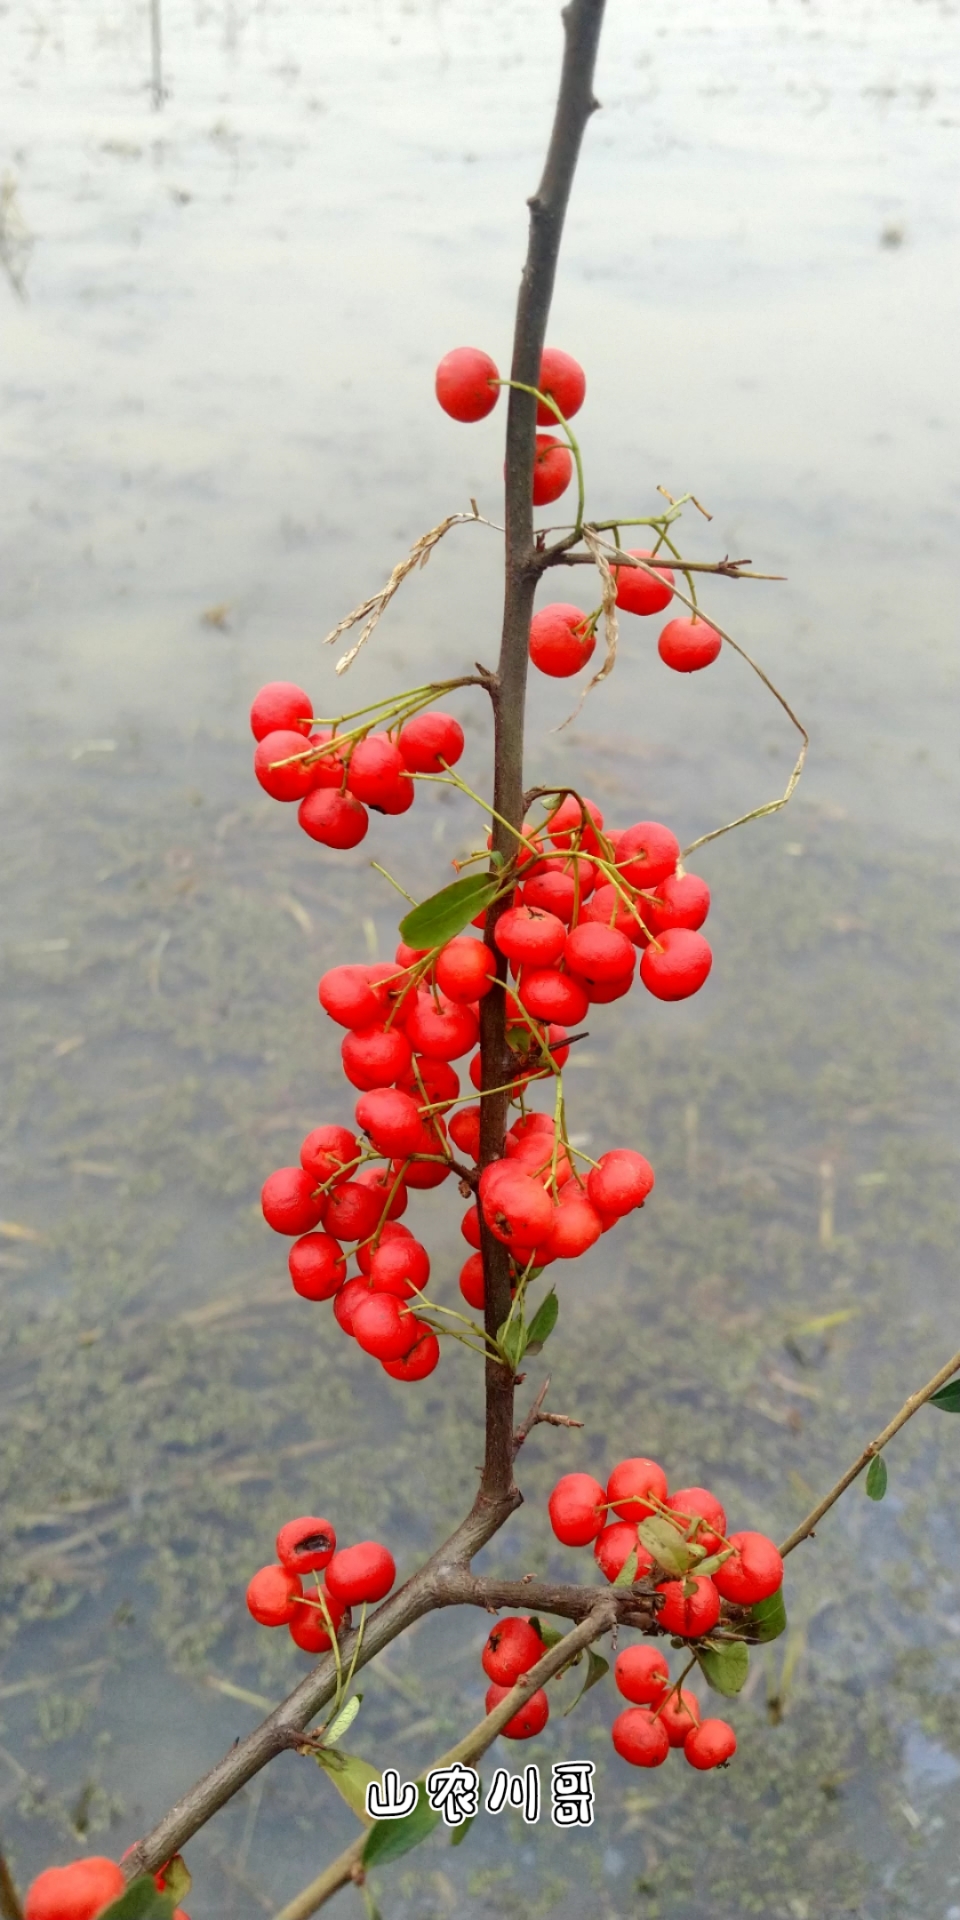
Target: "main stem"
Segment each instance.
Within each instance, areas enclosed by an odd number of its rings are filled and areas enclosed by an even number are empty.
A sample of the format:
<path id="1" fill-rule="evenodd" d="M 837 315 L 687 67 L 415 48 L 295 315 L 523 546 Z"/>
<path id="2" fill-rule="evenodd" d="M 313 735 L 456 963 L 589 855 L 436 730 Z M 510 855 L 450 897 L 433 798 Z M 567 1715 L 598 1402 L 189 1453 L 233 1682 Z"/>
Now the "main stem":
<path id="1" fill-rule="evenodd" d="M 505 863 L 513 858 L 516 842 L 509 829 L 522 827 L 524 714 L 530 622 L 541 563 L 534 540 L 532 494 L 537 402 L 514 384 L 509 390 L 506 443 L 505 584 L 501 647 L 496 677 L 490 689 L 494 718 L 494 811 L 492 849 Z M 538 381 L 566 211 L 586 124 L 595 108 L 593 80 L 605 0 L 571 0 L 563 13 L 565 48 L 554 120 L 542 178 L 531 200 L 527 256 L 521 280 L 514 333 L 511 380 L 532 388 Z M 510 1509 L 518 1501 L 513 1479 L 514 1376 L 496 1360 L 486 1361 L 486 1444 L 480 1499 Z M 503 1087 L 510 1074 L 506 1043 L 506 993 L 495 989 L 481 1002 L 481 1054 L 484 1090 Z M 508 1250 L 481 1224 L 487 1331 L 494 1339 L 509 1311 L 511 1295 Z M 481 1165 L 502 1155 L 509 1097 L 504 1090 L 482 1100 Z M 494 946 L 494 927 L 507 899 L 489 910 L 484 935 L 496 958 L 499 978 L 506 984 L 506 961 Z"/>

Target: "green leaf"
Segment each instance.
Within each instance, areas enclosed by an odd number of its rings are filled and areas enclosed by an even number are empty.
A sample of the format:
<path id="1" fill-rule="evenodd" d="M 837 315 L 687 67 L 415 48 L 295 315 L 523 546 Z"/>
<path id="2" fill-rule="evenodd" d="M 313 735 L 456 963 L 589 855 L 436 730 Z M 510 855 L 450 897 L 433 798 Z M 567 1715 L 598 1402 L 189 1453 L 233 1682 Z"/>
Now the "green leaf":
<path id="1" fill-rule="evenodd" d="M 556 1325 L 559 1313 L 559 1303 L 555 1290 L 551 1290 L 541 1303 L 529 1324 L 527 1331 L 527 1341 L 525 1351 L 534 1354 L 539 1352 Z"/>
<path id="2" fill-rule="evenodd" d="M 751 1606 L 747 1626 L 748 1637 L 753 1644 L 761 1644 L 774 1640 L 786 1631 L 787 1619 L 782 1587 L 773 1594 Z"/>
<path id="3" fill-rule="evenodd" d="M 741 1642 L 732 1642 L 710 1647 L 696 1648 L 696 1657 L 707 1681 L 714 1690 L 728 1697 L 733 1697 L 740 1692 L 746 1680 L 749 1668 L 749 1653 L 746 1645 Z"/>
<path id="4" fill-rule="evenodd" d="M 324 1732 L 324 1744 L 328 1747 L 336 1745 L 353 1723 L 359 1711 L 363 1696 L 359 1693 L 349 1699 Z"/>
<path id="5" fill-rule="evenodd" d="M 463 931 L 480 911 L 486 909 L 497 893 L 500 883 L 498 877 L 485 874 L 463 876 L 413 908 L 398 925 L 401 939 L 410 946 L 424 951 L 444 944 Z"/>
<path id="6" fill-rule="evenodd" d="M 632 1586 L 637 1577 L 638 1561 L 638 1552 L 633 1549 L 612 1584 L 616 1588 L 623 1588 Z"/>
<path id="7" fill-rule="evenodd" d="M 329 1776 L 352 1811 L 366 1824 L 371 1824 L 366 1808 L 366 1789 L 373 1780 L 379 1785 L 383 1781 L 380 1770 L 358 1757 L 342 1753 L 339 1749 L 318 1748 L 313 1752 L 317 1763 Z"/>
<path id="8" fill-rule="evenodd" d="M 601 1680 L 609 1670 L 609 1662 L 590 1647 L 587 1651 L 587 1670 L 584 1682 L 572 1703 L 565 1711 L 563 1717 L 567 1717 L 581 1701 L 586 1692 Z"/>
<path id="9" fill-rule="evenodd" d="M 522 1310 L 504 1323 L 498 1333 L 498 1342 L 506 1360 L 515 1373 L 528 1345 L 528 1333 Z"/>
<path id="10" fill-rule="evenodd" d="M 657 1516 L 651 1516 L 639 1522 L 638 1533 L 641 1544 L 668 1573 L 680 1575 L 697 1566 L 704 1557 L 704 1549 L 694 1542 L 685 1540 L 672 1523 Z"/>
<path id="11" fill-rule="evenodd" d="M 122 1894 L 103 1911 L 101 1920 L 170 1920 L 173 1913 L 176 1897 L 172 1892 L 158 1893 L 152 1875 L 144 1875 L 131 1882 Z"/>
<path id="12" fill-rule="evenodd" d="M 719 1553 L 712 1555 L 698 1563 L 696 1570 L 697 1575 L 710 1576 L 732 1556 L 733 1549 L 727 1549 Z"/>
<path id="13" fill-rule="evenodd" d="M 960 1412 L 960 1380 L 955 1380 L 947 1383 L 932 1395 L 928 1404 L 936 1407 L 941 1411 L 955 1413 Z"/>
<path id="14" fill-rule="evenodd" d="M 173 1894 L 175 1907 L 189 1892 L 192 1885 L 192 1876 L 182 1856 L 178 1853 L 169 1860 L 163 1870 L 164 1891 Z"/>
<path id="15" fill-rule="evenodd" d="M 565 1636 L 563 1632 L 545 1622 L 538 1616 L 529 1616 L 529 1621 L 543 1642 L 545 1649 L 549 1649 L 560 1643 Z"/>
<path id="16" fill-rule="evenodd" d="M 460 1826 L 456 1828 L 452 1834 L 450 1843 L 453 1848 L 461 1845 L 477 1816 L 473 1815 L 466 1818 Z M 482 1786 L 480 1792 L 482 1796 Z"/>
<path id="17" fill-rule="evenodd" d="M 872 1458 L 866 1475 L 865 1490 L 867 1495 L 871 1500 L 879 1502 L 885 1495 L 888 1483 L 888 1474 L 886 1464 L 882 1456 L 878 1454 Z"/>
<path id="18" fill-rule="evenodd" d="M 374 1822 L 366 1839 L 362 1856 L 362 1865 L 366 1868 L 385 1864 L 401 1856 L 424 1841 L 440 1821 L 440 1813 L 429 1806 L 424 1782 L 418 1782 L 418 1803 L 411 1813 L 399 1819 L 383 1819 Z"/>

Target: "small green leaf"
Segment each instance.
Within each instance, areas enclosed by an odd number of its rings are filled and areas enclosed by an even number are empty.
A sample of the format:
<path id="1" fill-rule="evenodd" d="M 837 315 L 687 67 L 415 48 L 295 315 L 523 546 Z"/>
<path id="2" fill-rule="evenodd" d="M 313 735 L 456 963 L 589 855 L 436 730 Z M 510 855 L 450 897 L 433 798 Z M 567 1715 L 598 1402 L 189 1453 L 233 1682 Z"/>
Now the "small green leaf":
<path id="1" fill-rule="evenodd" d="M 696 1648 L 696 1657 L 707 1681 L 714 1690 L 728 1697 L 733 1697 L 740 1692 L 746 1680 L 749 1668 L 749 1656 L 747 1646 L 741 1642 L 732 1642 L 710 1647 Z"/>
<path id="2" fill-rule="evenodd" d="M 539 1352 L 557 1323 L 559 1311 L 559 1303 L 555 1290 L 551 1290 L 544 1298 L 529 1324 L 526 1351 L 534 1354 Z"/>
<path id="3" fill-rule="evenodd" d="M 175 1906 L 179 1904 L 180 1900 L 188 1894 L 192 1885 L 192 1877 L 181 1854 L 176 1854 L 166 1864 L 163 1870 L 164 1891 L 173 1894 Z"/>
<path id="4" fill-rule="evenodd" d="M 670 1522 L 657 1516 L 651 1516 L 639 1522 L 638 1533 L 641 1544 L 668 1573 L 680 1575 L 697 1566 L 704 1557 L 704 1549 L 691 1541 L 686 1541 Z"/>
<path id="5" fill-rule="evenodd" d="M 350 1808 L 366 1824 L 371 1824 L 366 1808 L 366 1791 L 369 1784 L 374 1781 L 379 1785 L 382 1781 L 381 1771 L 358 1757 L 342 1753 L 339 1749 L 330 1750 L 324 1747 L 315 1750 L 314 1756 L 319 1766 L 327 1773 Z"/>
<path id="6" fill-rule="evenodd" d="M 712 1555 L 698 1563 L 696 1570 L 697 1575 L 710 1576 L 731 1557 L 734 1549 L 727 1549 L 719 1553 Z"/>
<path id="7" fill-rule="evenodd" d="M 883 1499 L 887 1489 L 888 1481 L 888 1474 L 886 1464 L 881 1454 L 877 1454 L 872 1458 L 866 1475 L 865 1490 L 868 1497 L 872 1500 L 878 1502 Z"/>
<path id="8" fill-rule="evenodd" d="M 450 1843 L 453 1848 L 461 1845 L 474 1822 L 476 1815 L 468 1816 L 459 1827 L 452 1833 Z"/>
<path id="9" fill-rule="evenodd" d="M 171 1892 L 159 1893 L 151 1875 L 143 1875 L 131 1882 L 122 1894 L 103 1911 L 102 1920 L 170 1920 L 174 1910 L 176 1896 Z"/>
<path id="10" fill-rule="evenodd" d="M 404 917 L 399 926 L 400 938 L 408 945 L 420 950 L 427 950 L 444 944 L 464 930 L 479 912 L 487 908 L 497 893 L 500 883 L 498 878 L 483 874 L 463 876 L 416 906 Z"/>
<path id="11" fill-rule="evenodd" d="M 528 1333 L 522 1310 L 510 1319 L 504 1322 L 498 1334 L 498 1344 L 513 1372 L 516 1372 L 528 1345 Z"/>
<path id="12" fill-rule="evenodd" d="M 349 1699 L 324 1732 L 324 1744 L 328 1747 L 336 1745 L 353 1723 L 359 1711 L 363 1695 L 357 1694 Z"/>
<path id="13" fill-rule="evenodd" d="M 746 1630 L 751 1643 L 760 1644 L 774 1640 L 786 1631 L 787 1619 L 782 1587 L 773 1594 L 751 1606 Z"/>
<path id="14" fill-rule="evenodd" d="M 529 1616 L 529 1622 L 534 1628 L 543 1642 L 545 1649 L 549 1649 L 559 1644 L 565 1636 L 563 1632 L 545 1622 L 538 1616 Z"/>
<path id="15" fill-rule="evenodd" d="M 612 1584 L 616 1588 L 624 1588 L 632 1586 L 637 1577 L 638 1563 L 638 1554 L 635 1548 L 630 1554 Z"/>
<path id="16" fill-rule="evenodd" d="M 587 1672 L 584 1682 L 572 1703 L 565 1711 L 563 1717 L 567 1717 L 581 1701 L 586 1692 L 601 1680 L 609 1670 L 609 1662 L 590 1647 L 587 1651 Z"/>
<path id="17" fill-rule="evenodd" d="M 362 1865 L 366 1868 L 384 1864 L 401 1856 L 425 1840 L 441 1820 L 440 1813 L 430 1807 L 424 1782 L 418 1782 L 418 1803 L 410 1814 L 398 1819 L 382 1819 L 374 1822 L 366 1839 L 362 1856 Z"/>
<path id="18" fill-rule="evenodd" d="M 946 1412 L 956 1413 L 960 1412 L 960 1380 L 955 1380 L 947 1383 L 932 1395 L 928 1404 Z"/>

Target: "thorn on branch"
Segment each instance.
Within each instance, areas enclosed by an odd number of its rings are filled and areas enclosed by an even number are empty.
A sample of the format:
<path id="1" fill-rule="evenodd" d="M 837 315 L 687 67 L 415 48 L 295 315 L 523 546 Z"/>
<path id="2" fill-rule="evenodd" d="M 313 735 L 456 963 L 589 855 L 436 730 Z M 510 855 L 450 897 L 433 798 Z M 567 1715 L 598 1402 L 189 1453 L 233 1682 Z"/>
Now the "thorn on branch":
<path id="1" fill-rule="evenodd" d="M 581 1428 L 584 1423 L 571 1417 L 544 1411 L 543 1407 L 551 1382 L 549 1375 L 541 1387 L 524 1420 L 514 1433 L 514 1458 L 532 1431 L 539 1423 L 572 1428 Z"/>

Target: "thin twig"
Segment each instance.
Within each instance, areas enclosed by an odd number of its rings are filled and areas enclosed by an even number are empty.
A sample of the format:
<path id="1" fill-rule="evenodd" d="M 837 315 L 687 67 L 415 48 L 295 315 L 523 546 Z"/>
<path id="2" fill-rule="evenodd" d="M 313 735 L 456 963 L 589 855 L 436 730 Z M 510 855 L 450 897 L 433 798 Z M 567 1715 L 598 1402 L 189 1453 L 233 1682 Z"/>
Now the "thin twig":
<path id="1" fill-rule="evenodd" d="M 831 1490 L 779 1548 L 783 1558 L 805 1539 L 812 1536 L 818 1523 L 850 1485 L 917 1411 L 954 1375 L 960 1370 L 960 1352 L 958 1352 L 933 1377 L 924 1387 L 910 1396 L 896 1415 L 875 1440 L 869 1444 Z"/>
<path id="2" fill-rule="evenodd" d="M 571 1428 L 582 1428 L 585 1423 L 571 1417 L 544 1411 L 543 1406 L 550 1384 L 549 1375 L 539 1391 L 526 1416 L 514 1435 L 514 1456 L 517 1454 L 531 1432 L 537 1425 L 542 1424 Z"/>
<path id="3" fill-rule="evenodd" d="M 24 1920 L 23 1909 L 17 1889 L 4 1854 L 0 1851 L 0 1914 L 3 1920 Z"/>
<path id="4" fill-rule="evenodd" d="M 386 584 L 341 620 L 325 638 L 324 645 L 331 645 L 345 632 L 362 620 L 366 622 L 358 639 L 335 664 L 338 676 L 348 669 L 374 630 L 383 612 L 408 574 L 416 568 L 425 566 L 434 548 L 450 529 L 457 525 L 477 523 L 499 529 L 476 510 L 474 502 L 472 513 L 460 512 L 447 516 L 442 522 L 419 537 L 406 557 L 395 565 Z"/>

